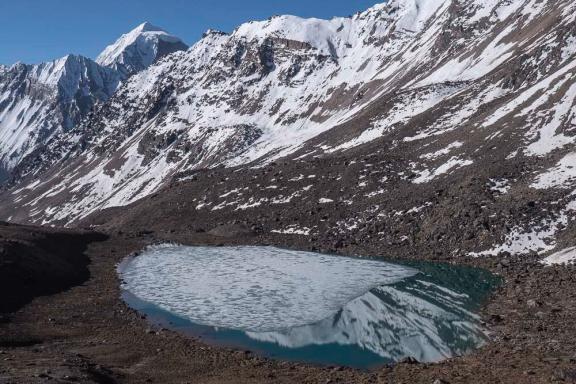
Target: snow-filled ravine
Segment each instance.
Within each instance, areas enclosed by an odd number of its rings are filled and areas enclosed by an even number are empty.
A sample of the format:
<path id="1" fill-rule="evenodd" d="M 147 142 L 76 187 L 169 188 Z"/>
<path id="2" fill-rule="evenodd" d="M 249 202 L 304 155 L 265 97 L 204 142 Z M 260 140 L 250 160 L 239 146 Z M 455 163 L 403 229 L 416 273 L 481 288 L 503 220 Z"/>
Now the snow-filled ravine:
<path id="1" fill-rule="evenodd" d="M 271 247 L 194 247 L 170 245 L 148 247 L 139 256 L 126 259 L 119 267 L 124 299 L 128 305 L 146 315 L 155 326 L 168 328 L 203 339 L 207 342 L 250 350 L 267 357 L 320 364 L 329 364 L 368 368 L 412 358 L 422 362 L 434 362 L 466 353 L 484 344 L 488 338 L 475 311 L 486 298 L 496 281 L 492 275 L 477 269 L 426 263 L 403 265 L 368 259 L 361 259 L 288 250 Z"/>

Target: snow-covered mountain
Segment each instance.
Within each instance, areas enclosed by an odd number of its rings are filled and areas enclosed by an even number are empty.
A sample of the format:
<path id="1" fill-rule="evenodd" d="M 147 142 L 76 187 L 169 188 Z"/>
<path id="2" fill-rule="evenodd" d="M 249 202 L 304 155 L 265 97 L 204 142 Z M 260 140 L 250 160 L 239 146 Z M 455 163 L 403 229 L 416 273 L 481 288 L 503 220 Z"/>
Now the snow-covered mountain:
<path id="1" fill-rule="evenodd" d="M 381 169 L 377 180 L 358 174 L 347 197 L 336 193 L 321 200 L 342 204 L 368 204 L 376 207 L 393 190 L 403 195 L 418 193 L 421 203 L 398 211 L 426 212 L 440 189 L 454 187 L 451 177 L 473 174 L 486 189 L 482 192 L 496 205 L 498 197 L 521 192 L 522 196 L 553 196 L 562 191 L 554 213 L 533 223 L 502 219 L 499 225 L 509 229 L 501 249 L 497 246 L 489 252 L 515 251 L 514 240 L 525 238 L 521 251 L 551 248 L 548 239 L 568 223 L 573 207 L 568 197 L 574 180 L 573 168 L 576 31 L 576 4 L 562 0 L 392 0 L 350 17 L 325 20 L 281 16 L 240 26 L 230 34 L 210 30 L 190 50 L 173 53 L 125 81 L 117 92 L 87 120 L 26 158 L 16 171 L 18 187 L 5 196 L 8 208 L 13 200 L 22 208 L 16 213 L 5 209 L 3 215 L 17 221 L 71 223 L 105 208 L 129 204 L 168 185 L 174 176 L 204 168 L 237 167 L 247 170 L 273 162 L 314 168 L 321 159 L 332 165 L 344 157 L 349 165 L 373 155 L 378 157 Z M 317 196 L 314 185 L 308 189 L 271 197 L 272 191 L 257 191 L 234 200 L 209 194 L 188 197 L 201 209 L 243 210 L 267 205 L 270 210 L 272 201 L 292 201 L 286 197 L 298 192 L 300 201 Z M 337 224 L 351 232 L 360 230 L 357 224 L 364 214 L 356 209 L 348 223 Z M 527 234 L 529 225 L 549 228 L 537 237 Z M 488 242 L 501 235 L 493 233 L 481 241 Z M 223 196 L 234 189 L 220 190 Z"/>
<path id="2" fill-rule="evenodd" d="M 119 40 L 117 44 L 107 48 L 101 56 L 101 64 L 82 56 L 70 55 L 54 61 L 35 65 L 16 64 L 10 67 L 0 67 L 0 167 L 5 171 L 11 171 L 24 157 L 45 144 L 53 137 L 58 136 L 74 127 L 98 104 L 105 102 L 114 94 L 120 83 L 133 74 L 145 68 L 172 51 L 188 48 L 180 40 L 148 24 L 143 24 Z"/>
<path id="3" fill-rule="evenodd" d="M 106 48 L 95 61 L 102 66 L 112 68 L 119 72 L 124 78 L 145 69 L 163 57 L 174 52 L 187 49 L 188 47 L 182 40 L 147 22 L 145 22 L 127 34 L 124 35 L 115 42 Z"/>
<path id="4" fill-rule="evenodd" d="M 91 60 L 80 56 L 69 55 L 56 61 L 35 65 L 18 64 L 0 69 L 0 164 L 6 170 L 11 170 L 27 155 L 37 148 L 43 145 L 52 137 L 72 128 L 98 103 L 106 101 L 115 91 L 120 81 L 119 75 L 114 71 L 100 66 Z"/>

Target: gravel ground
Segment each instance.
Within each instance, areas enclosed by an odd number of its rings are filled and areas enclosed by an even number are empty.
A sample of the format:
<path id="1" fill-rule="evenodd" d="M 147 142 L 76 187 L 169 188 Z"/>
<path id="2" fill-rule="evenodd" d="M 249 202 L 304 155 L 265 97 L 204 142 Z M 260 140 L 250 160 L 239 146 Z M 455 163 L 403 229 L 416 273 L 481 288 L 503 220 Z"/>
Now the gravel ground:
<path id="1" fill-rule="evenodd" d="M 247 352 L 203 344 L 201 340 L 186 338 L 167 330 L 156 329 L 138 314 L 127 308 L 119 298 L 119 284 L 115 267 L 124 258 L 151 243 L 170 240 L 188 244 L 277 244 L 286 247 L 294 236 L 248 236 L 241 231 L 232 237 L 217 236 L 206 233 L 173 233 L 169 239 L 146 233 L 114 233 L 106 240 L 86 237 L 90 277 L 83 283 L 65 291 L 48 296 L 40 296 L 13 313 L 3 315 L 0 327 L 0 383 L 187 383 L 513 383 L 576 382 L 576 302 L 572 294 L 576 291 L 575 267 L 544 268 L 527 257 L 519 261 L 507 259 L 461 259 L 460 262 L 486 268 L 502 276 L 504 282 L 483 309 L 482 314 L 492 333 L 492 342 L 470 355 L 435 364 L 404 363 L 367 372 L 338 367 L 320 367 L 264 359 Z M 11 238 L 29 236 L 35 229 L 10 226 Z M 62 240 L 59 233 L 51 231 L 41 236 Z"/>

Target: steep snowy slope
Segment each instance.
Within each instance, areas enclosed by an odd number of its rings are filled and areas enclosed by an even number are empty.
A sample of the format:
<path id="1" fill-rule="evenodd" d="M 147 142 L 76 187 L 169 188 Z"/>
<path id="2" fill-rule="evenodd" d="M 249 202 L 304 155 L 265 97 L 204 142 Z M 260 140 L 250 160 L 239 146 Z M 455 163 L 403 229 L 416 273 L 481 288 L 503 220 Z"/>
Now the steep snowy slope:
<path id="1" fill-rule="evenodd" d="M 318 204 L 350 205 L 349 218 L 334 223 L 344 236 L 355 236 L 367 216 L 387 223 L 386 230 L 394 227 L 395 214 L 380 211 L 391 190 L 401 196 L 421 196 L 395 202 L 397 212 L 430 212 L 433 222 L 449 220 L 428 205 L 445 188 L 451 188 L 466 175 L 478 175 L 462 191 L 478 187 L 469 195 L 489 199 L 498 208 L 500 195 L 518 201 L 537 198 L 550 204 L 541 215 L 525 215 L 523 204 L 510 218 L 477 206 L 463 211 L 484 216 L 505 233 L 488 230 L 484 238 L 471 240 L 470 249 L 492 242 L 496 244 L 485 253 L 547 251 L 554 247 L 555 234 L 570 223 L 572 212 L 574 125 L 576 29 L 576 5 L 570 1 L 504 0 L 392 0 L 349 18 L 322 20 L 282 16 L 242 25 L 229 35 L 211 30 L 187 52 L 176 52 L 128 80 L 89 120 L 30 156 L 18 169 L 19 183 L 3 200 L 19 204 L 18 213 L 5 209 L 3 215 L 17 221 L 71 223 L 103 208 L 128 204 L 167 185 L 174 176 L 200 169 L 239 166 L 261 184 L 262 178 L 254 168 L 274 161 L 316 170 L 318 161 L 349 163 L 371 156 L 378 157 L 378 176 L 368 177 L 367 168 L 355 175 L 332 169 L 335 180 L 348 179 L 350 189 L 321 197 L 313 182 L 292 191 L 270 183 L 270 190 L 252 190 L 232 199 L 228 193 L 245 188 L 243 180 L 186 197 L 198 207 L 193 214 L 222 214 L 266 207 L 269 211 L 296 199 L 310 201 L 309 209 Z M 466 220 L 456 216 L 443 227 L 461 227 Z M 223 172 L 220 177 L 235 180 L 234 171 Z M 426 231 L 422 237 L 446 238 Z M 485 229 L 469 228 L 470 236 Z M 302 172 L 302 178 L 317 176 Z"/>
<path id="2" fill-rule="evenodd" d="M 445 22 L 449 2 L 429 2 L 426 14 L 418 16 L 418 3 L 411 1 L 397 1 L 375 7 L 352 18 L 327 21 L 302 19 L 293 17 L 276 17 L 266 22 L 241 26 L 230 35 L 211 31 L 188 51 L 172 55 L 146 71 L 131 78 L 108 104 L 100 110 L 95 118 L 66 137 L 54 143 L 38 158 L 30 159 L 33 169 L 37 164 L 49 167 L 50 162 L 45 160 L 71 156 L 70 147 L 80 141 L 90 154 L 81 159 L 91 159 L 91 165 L 77 165 L 83 168 L 96 167 L 81 183 L 98 184 L 90 193 L 99 204 L 107 205 L 106 200 L 115 195 L 110 204 L 124 204 L 158 188 L 174 171 L 220 164 L 241 164 L 272 153 L 276 158 L 294 151 L 311 138 L 351 118 L 379 95 L 399 87 L 411 78 L 412 68 L 422 65 L 433 42 L 431 32 L 424 32 L 423 26 L 427 21 L 433 33 Z M 119 165 L 118 172 L 103 172 L 107 162 Z M 26 175 L 32 171 L 28 167 L 20 171 Z M 420 62 L 416 58 L 413 52 L 419 52 Z"/>
<path id="3" fill-rule="evenodd" d="M 116 90 L 119 84 L 129 76 L 147 67 L 165 55 L 175 51 L 188 48 L 179 40 L 147 24 L 143 24 L 128 34 L 122 37 L 117 44 L 109 47 L 100 57 L 102 65 L 84 57 L 72 55 L 51 62 L 34 65 L 16 64 L 11 67 L 0 67 L 0 168 L 9 172 L 27 155 L 34 150 L 43 146 L 48 140 L 69 130 L 76 125 L 98 104 L 108 100 Z"/>
<path id="4" fill-rule="evenodd" d="M 36 148 L 44 144 L 53 136 L 73 127 L 91 110 L 96 103 L 105 101 L 115 92 L 120 80 L 119 75 L 112 70 L 101 67 L 91 60 L 80 56 L 70 55 L 56 61 L 35 65 L 16 64 L 9 68 L 0 71 L 0 164 L 6 170 L 10 170 L 18 164 L 20 160 Z"/>
<path id="5" fill-rule="evenodd" d="M 124 78 L 145 69 L 163 57 L 171 53 L 182 50 L 186 50 L 189 47 L 178 38 L 169 34 L 163 30 L 147 22 L 145 22 L 127 34 L 124 35 L 114 43 L 107 47 L 97 58 L 96 62 L 102 66 L 112 68 L 119 72 Z"/>

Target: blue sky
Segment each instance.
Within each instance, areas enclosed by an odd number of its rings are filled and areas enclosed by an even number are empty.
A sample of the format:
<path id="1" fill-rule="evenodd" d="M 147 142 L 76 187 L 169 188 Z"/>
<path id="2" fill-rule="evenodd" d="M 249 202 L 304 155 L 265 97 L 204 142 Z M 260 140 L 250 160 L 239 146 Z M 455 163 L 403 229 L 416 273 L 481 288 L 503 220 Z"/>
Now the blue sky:
<path id="1" fill-rule="evenodd" d="M 180 37 L 188 44 L 192 44 L 199 39 L 202 33 L 209 28 L 218 29 L 229 32 L 245 21 L 265 19 L 271 15 L 282 14 L 290 14 L 306 17 L 329 18 L 333 16 L 346 16 L 365 9 L 384 0 L 189 0 L 0 0 L 0 63 L 8 65 L 18 61 L 33 63 L 59 58 L 69 53 L 79 54 L 94 58 L 106 46 L 142 22 L 148 21 Z"/>

